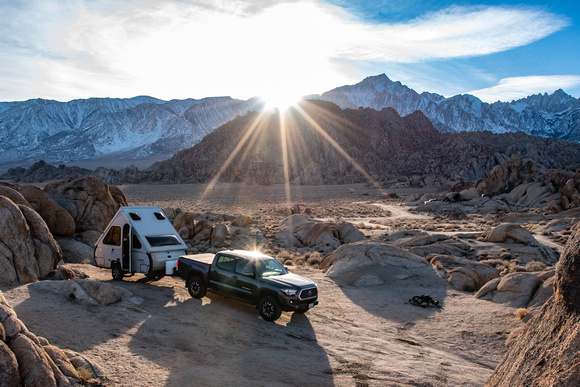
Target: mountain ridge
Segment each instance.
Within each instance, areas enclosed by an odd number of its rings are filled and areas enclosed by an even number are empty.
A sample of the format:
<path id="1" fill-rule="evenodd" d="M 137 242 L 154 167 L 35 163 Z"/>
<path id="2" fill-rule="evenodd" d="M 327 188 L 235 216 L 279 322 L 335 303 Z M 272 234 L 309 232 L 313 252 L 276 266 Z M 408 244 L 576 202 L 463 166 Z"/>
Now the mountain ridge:
<path id="1" fill-rule="evenodd" d="M 140 160 L 166 160 L 177 152 L 199 143 L 206 135 L 239 115 L 244 115 L 249 111 L 260 111 L 265 104 L 257 98 L 239 100 L 228 97 L 215 97 L 164 101 L 150 96 L 137 96 L 132 98 L 100 98 L 78 99 L 66 102 L 43 99 L 34 99 L 18 102 L 0 102 L 0 167 L 29 166 L 40 159 L 52 164 L 68 163 L 78 160 L 111 160 L 109 166 L 125 167 Z M 380 111 L 384 108 L 393 108 L 403 117 L 420 110 L 440 132 L 471 132 L 488 130 L 494 133 L 506 133 L 520 131 L 531 135 L 556 138 L 580 143 L 580 101 L 559 89 L 552 94 L 537 94 L 515 101 L 486 103 L 469 94 L 461 94 L 447 98 L 441 95 L 424 91 L 420 94 L 398 81 L 392 81 L 384 73 L 366 78 L 357 84 L 341 86 L 320 95 L 312 95 L 304 98 L 327 100 L 342 108 L 368 107 Z"/>
<path id="2" fill-rule="evenodd" d="M 509 102 L 501 102 L 487 103 L 470 94 L 460 94 L 447 98 L 438 94 L 424 92 L 420 94 L 398 81 L 392 81 L 384 74 L 368 77 L 354 85 L 345 85 L 326 92 L 318 96 L 313 94 L 307 98 L 318 98 L 335 103 L 342 108 L 368 107 L 379 110 L 385 107 L 392 107 L 402 115 L 406 115 L 415 110 L 421 110 L 433 123 L 440 132 L 480 131 L 487 130 L 496 133 L 523 131 L 528 134 L 561 139 L 574 142 L 580 142 L 580 101 L 559 89 L 551 94 L 537 94 Z"/>

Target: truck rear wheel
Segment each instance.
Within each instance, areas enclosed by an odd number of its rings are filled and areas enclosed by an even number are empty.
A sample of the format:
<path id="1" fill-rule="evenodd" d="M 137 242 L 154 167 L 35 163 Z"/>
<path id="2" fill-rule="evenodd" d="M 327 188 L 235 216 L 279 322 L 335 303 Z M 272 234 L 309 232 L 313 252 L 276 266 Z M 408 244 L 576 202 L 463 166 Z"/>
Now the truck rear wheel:
<path id="1" fill-rule="evenodd" d="M 113 280 L 119 281 L 123 280 L 124 274 L 124 273 L 119 264 L 117 263 L 113 263 L 111 266 L 111 271 Z"/>
<path id="2" fill-rule="evenodd" d="M 261 316 L 264 320 L 272 322 L 278 319 L 281 315 L 282 309 L 279 302 L 272 296 L 264 296 L 259 300 L 258 305 L 258 309 Z"/>
<path id="3" fill-rule="evenodd" d="M 207 288 L 202 278 L 198 276 L 193 276 L 188 280 L 186 285 L 189 293 L 193 298 L 201 299 L 205 296 L 207 292 Z"/>

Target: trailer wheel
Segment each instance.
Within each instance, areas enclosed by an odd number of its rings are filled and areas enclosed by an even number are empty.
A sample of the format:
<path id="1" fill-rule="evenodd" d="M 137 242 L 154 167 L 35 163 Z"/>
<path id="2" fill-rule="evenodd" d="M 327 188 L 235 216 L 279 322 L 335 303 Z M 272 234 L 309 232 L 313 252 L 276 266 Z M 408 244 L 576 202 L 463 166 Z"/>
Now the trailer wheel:
<path id="1" fill-rule="evenodd" d="M 275 298 L 271 296 L 264 296 L 259 300 L 258 305 L 258 309 L 261 316 L 264 320 L 272 322 L 278 319 L 281 315 L 282 309 L 279 302 Z"/>
<path id="2" fill-rule="evenodd" d="M 207 288 L 202 278 L 198 276 L 193 276 L 188 280 L 186 285 L 189 293 L 193 298 L 200 299 L 205 296 L 207 292 Z"/>
<path id="3" fill-rule="evenodd" d="M 124 274 L 124 273 L 119 264 L 117 263 L 113 263 L 111 266 L 111 271 L 113 280 L 119 281 L 123 280 Z"/>

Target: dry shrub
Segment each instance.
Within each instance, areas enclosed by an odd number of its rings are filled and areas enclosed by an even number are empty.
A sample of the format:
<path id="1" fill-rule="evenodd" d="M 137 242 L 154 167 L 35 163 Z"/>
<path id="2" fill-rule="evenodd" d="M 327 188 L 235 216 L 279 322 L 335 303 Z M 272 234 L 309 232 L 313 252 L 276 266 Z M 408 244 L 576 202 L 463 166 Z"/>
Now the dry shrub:
<path id="1" fill-rule="evenodd" d="M 547 266 L 545 263 L 536 261 L 531 261 L 525 266 L 525 270 L 530 272 L 541 271 Z"/>
<path id="2" fill-rule="evenodd" d="M 520 319 L 520 320 L 524 318 L 527 314 L 527 309 L 525 308 L 520 308 L 514 312 L 514 315 Z"/>
<path id="3" fill-rule="evenodd" d="M 82 384 L 87 385 L 93 377 L 93 373 L 85 367 L 81 367 L 77 369 L 76 369 L 79 380 Z"/>
<path id="4" fill-rule="evenodd" d="M 293 261 L 289 259 L 288 259 L 284 261 L 284 265 L 286 266 L 290 266 L 293 265 Z"/>
<path id="5" fill-rule="evenodd" d="M 313 252 L 313 253 L 309 255 L 309 256 L 306 260 L 307 263 L 312 266 L 321 264 L 322 258 L 319 252 Z"/>
<path id="6" fill-rule="evenodd" d="M 494 267 L 499 270 L 509 268 L 511 262 L 499 259 L 486 259 L 479 262 L 489 266 Z"/>

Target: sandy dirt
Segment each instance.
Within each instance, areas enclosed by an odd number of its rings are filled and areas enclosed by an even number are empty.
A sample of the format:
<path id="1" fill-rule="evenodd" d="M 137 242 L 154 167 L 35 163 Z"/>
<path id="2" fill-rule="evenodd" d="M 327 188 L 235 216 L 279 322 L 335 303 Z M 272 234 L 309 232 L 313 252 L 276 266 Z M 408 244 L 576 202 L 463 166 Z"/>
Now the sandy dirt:
<path id="1" fill-rule="evenodd" d="M 273 323 L 262 320 L 254 307 L 210 293 L 201 300 L 191 299 L 180 278 L 170 276 L 151 282 L 143 275 L 137 274 L 120 282 L 112 281 L 109 270 L 87 267 L 90 278 L 123 287 L 134 294 L 132 301 L 106 306 L 89 306 L 60 295 L 40 291 L 35 284 L 0 288 L 20 318 L 31 331 L 46 338 L 53 344 L 82 353 L 101 367 L 110 386 L 221 386 L 225 385 L 248 386 L 482 386 L 505 352 L 504 342 L 511 331 L 523 323 L 514 316 L 514 308 L 475 299 L 471 293 L 452 290 L 437 274 L 422 278 L 412 272 L 391 277 L 383 285 L 353 286 L 328 278 L 320 270 L 308 267 L 290 270 L 313 280 L 319 285 L 319 305 L 304 314 L 283 313 L 280 319 Z M 380 206 L 374 204 L 394 205 L 383 200 L 383 193 L 363 185 L 327 187 L 293 187 L 289 192 L 283 187 L 251 187 L 232 185 L 220 186 L 203 198 L 203 185 L 122 186 L 130 205 L 153 205 L 177 207 L 192 211 L 214 211 L 235 215 L 242 213 L 251 215 L 256 222 L 278 223 L 284 216 L 284 208 L 293 203 L 309 208 L 313 217 L 359 219 L 380 218 L 384 227 L 391 227 L 389 216 L 393 213 L 399 226 L 417 227 L 427 219 L 408 217 L 397 208 Z M 421 308 L 407 303 L 412 296 L 427 294 L 442 303 L 442 308 Z"/>

